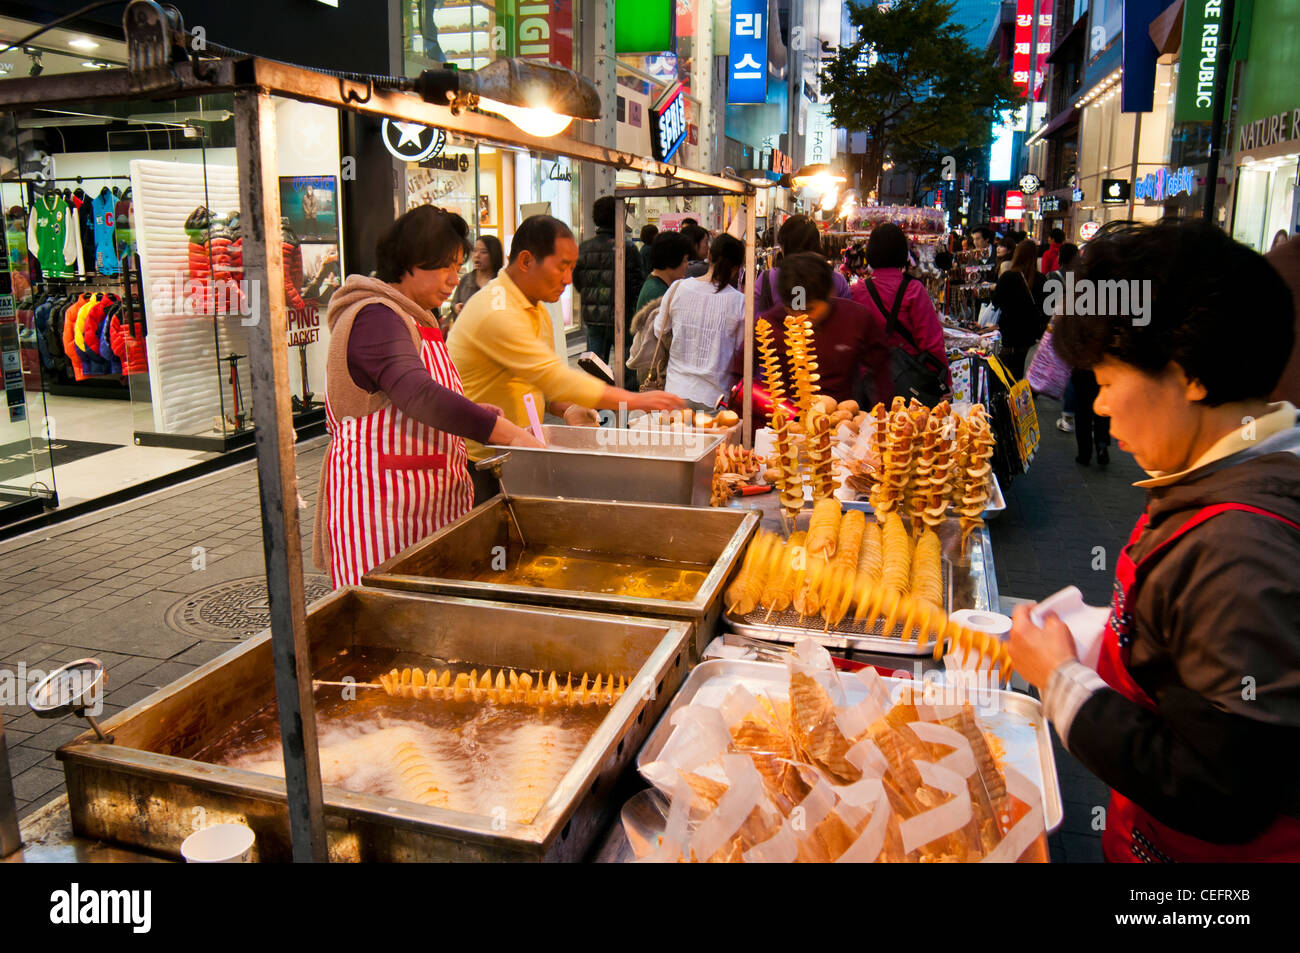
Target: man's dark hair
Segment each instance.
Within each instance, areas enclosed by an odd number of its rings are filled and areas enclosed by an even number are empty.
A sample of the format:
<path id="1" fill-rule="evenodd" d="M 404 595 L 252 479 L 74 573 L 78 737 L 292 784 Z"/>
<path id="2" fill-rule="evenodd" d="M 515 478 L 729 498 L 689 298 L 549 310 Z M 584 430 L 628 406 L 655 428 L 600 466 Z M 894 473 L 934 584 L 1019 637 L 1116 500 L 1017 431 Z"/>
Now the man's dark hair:
<path id="1" fill-rule="evenodd" d="M 803 301 L 806 306 L 829 299 L 833 289 L 833 271 L 827 259 L 820 252 L 800 252 L 784 256 L 777 276 L 777 286 L 782 300 L 789 306 L 795 299 L 796 289 L 803 288 Z"/>
<path id="2" fill-rule="evenodd" d="M 1058 252 L 1058 264 L 1061 269 L 1065 268 L 1075 261 L 1079 255 L 1079 247 L 1073 243 L 1063 243 Z"/>
<path id="3" fill-rule="evenodd" d="M 614 197 L 606 195 L 598 198 L 593 202 L 592 211 L 593 221 L 597 228 L 614 228 Z"/>
<path id="4" fill-rule="evenodd" d="M 806 215 L 793 215 L 782 223 L 777 233 L 777 241 L 781 246 L 785 255 L 803 252 L 822 252 L 821 234 L 814 221 Z"/>
<path id="5" fill-rule="evenodd" d="M 1079 276 L 1094 283 L 1109 281 L 1151 283 L 1146 324 L 1136 325 L 1132 314 L 1075 315 L 1069 307 L 1056 320 L 1053 344 L 1061 358 L 1076 367 L 1094 367 L 1108 356 L 1153 375 L 1162 372 L 1175 361 L 1190 379 L 1198 380 L 1208 391 L 1204 403 L 1211 406 L 1242 400 L 1266 398 L 1274 388 L 1288 360 L 1294 341 L 1294 315 L 1291 293 L 1283 279 L 1262 256 L 1201 219 L 1165 219 L 1150 225 L 1122 221 L 1106 225 L 1084 249 Z"/>
<path id="6" fill-rule="evenodd" d="M 682 219 L 681 224 L 684 228 L 688 226 L 695 227 L 699 227 L 699 222 L 694 218 L 688 217 Z"/>
<path id="7" fill-rule="evenodd" d="M 648 245 L 654 241 L 659 232 L 658 226 L 647 224 L 641 228 L 640 232 L 639 239 L 643 244 Z"/>
<path id="8" fill-rule="evenodd" d="M 891 222 L 885 222 L 873 228 L 867 241 L 866 252 L 867 264 L 874 269 L 879 268 L 906 268 L 908 263 L 908 244 L 906 236 L 900 226 Z"/>
<path id="9" fill-rule="evenodd" d="M 573 233 L 567 224 L 549 215 L 535 215 L 527 218 L 520 224 L 513 237 L 510 252 L 509 263 L 514 264 L 524 250 L 530 252 L 534 258 L 539 261 L 554 254 L 556 241 L 561 238 L 574 238 Z"/>
<path id="10" fill-rule="evenodd" d="M 678 232 L 668 231 L 659 233 L 652 242 L 650 249 L 650 263 L 652 270 L 677 268 L 684 259 L 688 261 L 694 249 L 688 238 Z"/>
<path id="11" fill-rule="evenodd" d="M 942 271 L 948 271 L 952 268 L 953 262 L 952 254 L 947 251 L 942 250 L 935 253 L 933 261 L 936 268 Z"/>
<path id="12" fill-rule="evenodd" d="M 469 227 L 459 214 L 424 204 L 412 209 L 397 218 L 382 234 L 376 246 L 376 277 L 388 283 L 398 282 L 414 268 L 435 269 L 453 266 L 470 253 Z"/>
<path id="13" fill-rule="evenodd" d="M 971 230 L 971 235 L 982 235 L 988 244 L 992 246 L 995 236 L 993 231 L 988 225 L 981 225 Z"/>
<path id="14" fill-rule="evenodd" d="M 1063 244 L 1065 241 L 1065 232 L 1060 228 L 1052 228 L 1048 234 L 1049 240 L 1058 244 Z"/>
<path id="15" fill-rule="evenodd" d="M 695 250 L 702 241 L 709 238 L 709 234 L 707 230 L 696 224 L 684 224 L 678 233 L 686 238 L 690 244 L 691 252 L 693 255 Z"/>
<path id="16" fill-rule="evenodd" d="M 743 242 L 730 235 L 724 233 L 713 240 L 710 247 L 710 261 L 713 268 L 713 282 L 718 293 L 732 283 L 737 274 L 744 264 L 745 250 Z"/>

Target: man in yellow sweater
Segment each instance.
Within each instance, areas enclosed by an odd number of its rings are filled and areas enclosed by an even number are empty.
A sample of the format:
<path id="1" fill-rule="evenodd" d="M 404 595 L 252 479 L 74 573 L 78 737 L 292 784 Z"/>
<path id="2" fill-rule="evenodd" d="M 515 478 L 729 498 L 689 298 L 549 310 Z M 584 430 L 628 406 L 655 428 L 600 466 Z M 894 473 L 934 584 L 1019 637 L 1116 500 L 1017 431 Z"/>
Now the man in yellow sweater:
<path id="1" fill-rule="evenodd" d="M 571 368 L 555 353 L 550 315 L 541 302 L 556 302 L 570 283 L 579 248 L 569 227 L 551 216 L 541 215 L 525 218 L 514 235 L 506 267 L 466 303 L 448 338 L 448 351 L 460 375 L 465 394 L 470 400 L 499 406 L 509 420 L 526 428 L 529 424 L 522 397 L 531 392 L 538 408 L 562 417 L 570 425 L 594 424 L 599 420 L 593 408 L 615 410 L 625 404 L 628 410 L 676 409 L 685 405 L 679 397 L 660 391 L 636 393 L 613 387 L 582 371 Z M 482 460 L 490 454 L 481 444 L 468 443 L 471 460 Z M 476 504 L 493 487 L 476 476 Z"/>

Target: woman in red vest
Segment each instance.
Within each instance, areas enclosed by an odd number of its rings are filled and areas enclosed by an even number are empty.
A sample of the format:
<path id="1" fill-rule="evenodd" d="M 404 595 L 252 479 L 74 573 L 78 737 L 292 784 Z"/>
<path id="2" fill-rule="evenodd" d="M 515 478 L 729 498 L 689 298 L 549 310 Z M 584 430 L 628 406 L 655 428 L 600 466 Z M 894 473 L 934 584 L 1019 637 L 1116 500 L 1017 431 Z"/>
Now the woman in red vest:
<path id="1" fill-rule="evenodd" d="M 1042 692 L 1045 709 L 1069 751 L 1113 789 L 1102 839 L 1109 862 L 1300 861 L 1300 486 L 1300 433 L 1293 404 L 1267 402 L 1293 344 L 1291 295 L 1281 278 L 1262 257 L 1206 223 L 1184 219 L 1104 231 L 1086 247 L 1083 280 L 1124 282 L 1131 299 L 1127 314 L 1059 316 L 1053 343 L 1065 361 L 1095 370 L 1099 388 L 1094 411 L 1111 420 L 1111 433 L 1147 472 L 1147 505 L 1116 565 L 1116 586 L 1096 672 L 1079 662 L 1069 630 L 1053 616 L 1041 630 L 1030 622 L 1028 608 L 1017 609 L 1009 646 L 1016 669 Z"/>

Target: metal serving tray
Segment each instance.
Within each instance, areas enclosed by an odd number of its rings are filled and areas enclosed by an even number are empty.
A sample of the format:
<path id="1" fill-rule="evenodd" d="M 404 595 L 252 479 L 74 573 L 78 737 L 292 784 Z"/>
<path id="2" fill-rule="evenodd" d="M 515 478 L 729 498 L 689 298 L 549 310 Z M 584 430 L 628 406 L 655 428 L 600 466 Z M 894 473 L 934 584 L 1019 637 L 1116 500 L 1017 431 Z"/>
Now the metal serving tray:
<path id="1" fill-rule="evenodd" d="M 809 637 L 828 648 L 857 650 L 907 656 L 921 656 L 931 654 L 933 646 L 901 638 L 901 625 L 895 628 L 895 634 L 885 634 L 880 620 L 870 625 L 847 618 L 835 626 L 826 628 L 824 621 L 808 619 L 801 625 L 798 614 L 792 610 L 776 613 L 768 620 L 766 610 L 759 608 L 744 616 L 723 615 L 732 631 L 754 638 L 790 643 L 801 637 Z M 941 538 L 944 576 L 945 612 L 966 608 L 998 612 L 1000 607 L 988 528 L 980 527 L 971 533 L 966 560 L 956 556 L 960 530 L 957 521 L 949 519 L 936 530 Z"/>
<path id="2" fill-rule="evenodd" d="M 1006 509 L 1006 501 L 995 473 L 991 474 L 992 484 L 988 503 L 982 514 L 983 519 L 988 520 L 996 517 Z M 843 506 L 847 508 L 860 510 L 866 513 L 874 513 L 874 509 L 865 496 L 859 495 L 854 500 L 842 500 Z M 953 512 L 950 507 L 949 514 Z"/>
<path id="3" fill-rule="evenodd" d="M 1043 795 L 1045 824 L 1049 834 L 1059 828 L 1063 819 L 1063 806 L 1048 723 L 1039 701 L 1027 695 L 1011 691 L 989 690 L 988 697 L 995 700 L 997 711 L 989 712 L 977 704 L 977 715 L 983 726 L 999 739 L 1005 751 L 1005 763 L 1015 768 L 1038 786 Z M 764 692 L 774 700 L 788 698 L 789 675 L 786 666 L 776 663 L 729 660 L 715 660 L 702 663 L 693 669 L 636 758 L 638 772 L 657 759 L 673 730 L 672 718 L 675 711 L 690 705 L 698 696 L 703 704 L 719 703 L 734 686 L 741 685 L 752 693 Z M 845 680 L 846 698 L 851 705 L 864 697 L 856 680 Z M 888 685 L 918 685 L 913 681 L 884 677 Z"/>
<path id="4" fill-rule="evenodd" d="M 307 614 L 312 670 L 318 672 L 345 651 L 374 648 L 518 669 L 633 673 L 654 691 L 629 691 L 613 706 L 532 822 L 525 824 L 325 786 L 324 801 L 332 861 L 579 860 L 619 807 L 612 799 L 618 780 L 688 670 L 689 625 L 683 621 L 644 619 L 346 587 L 314 605 Z M 193 756 L 275 700 L 269 631 L 257 636 L 107 720 L 102 726 L 115 743 L 98 743 L 89 731 L 58 750 L 66 774 L 73 829 L 77 835 L 179 858 L 180 842 L 198 827 L 234 820 L 256 831 L 255 860 L 287 861 L 291 855 L 285 784 L 276 777 L 195 760 Z"/>
<path id="5" fill-rule="evenodd" d="M 509 453 L 502 465 L 502 483 L 512 494 L 708 506 L 714 462 L 718 446 L 728 439 L 727 433 L 693 430 L 676 434 L 640 428 L 628 429 L 543 425 L 545 448 L 493 447 Z"/>
<path id="6" fill-rule="evenodd" d="M 757 512 L 724 508 L 698 508 L 652 504 L 499 495 L 364 575 L 364 585 L 622 614 L 676 618 L 693 624 L 695 659 L 713 637 L 721 614 L 724 585 L 761 521 Z M 691 601 L 671 601 L 589 591 L 554 589 L 472 580 L 490 567 L 498 554 L 504 554 L 508 565 L 514 565 L 519 554 L 518 531 L 534 549 L 547 546 L 712 566 Z M 517 533 L 510 515 L 511 507 L 518 522 Z"/>

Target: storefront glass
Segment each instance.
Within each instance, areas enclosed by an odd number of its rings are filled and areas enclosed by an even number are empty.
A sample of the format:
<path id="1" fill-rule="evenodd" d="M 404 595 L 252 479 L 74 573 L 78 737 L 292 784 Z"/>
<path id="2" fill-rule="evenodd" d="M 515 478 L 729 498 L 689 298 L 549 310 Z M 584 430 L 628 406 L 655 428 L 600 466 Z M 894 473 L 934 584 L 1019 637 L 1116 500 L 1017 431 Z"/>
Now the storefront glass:
<path id="1" fill-rule="evenodd" d="M 1294 155 L 1245 164 L 1239 168 L 1236 191 L 1236 206 L 1233 222 L 1233 238 L 1262 252 L 1268 251 L 1279 231 L 1290 235 L 1295 233 L 1300 212 L 1300 191 L 1297 187 L 1298 158 Z"/>

